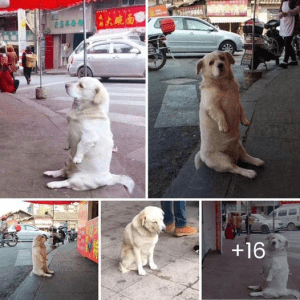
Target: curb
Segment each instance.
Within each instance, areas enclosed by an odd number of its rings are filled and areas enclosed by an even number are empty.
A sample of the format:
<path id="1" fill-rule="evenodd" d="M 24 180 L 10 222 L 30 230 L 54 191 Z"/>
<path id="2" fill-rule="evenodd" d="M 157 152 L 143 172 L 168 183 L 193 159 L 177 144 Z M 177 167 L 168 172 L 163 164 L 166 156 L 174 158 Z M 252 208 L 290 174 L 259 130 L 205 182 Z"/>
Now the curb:
<path id="1" fill-rule="evenodd" d="M 30 273 L 15 291 L 8 299 L 11 300 L 33 300 L 35 297 L 38 290 L 44 279 L 45 278 L 41 276 L 37 276 L 31 272 Z M 49 267 L 53 259 L 53 257 L 55 253 L 58 248 L 55 248 L 48 256 L 47 254 L 48 261 L 47 263 L 48 267 Z"/>
<path id="2" fill-rule="evenodd" d="M 215 172 L 202 165 L 198 171 L 195 169 L 194 162 L 194 158 L 200 147 L 197 147 L 197 150 L 193 153 L 180 171 L 178 175 L 166 191 L 162 198 L 215 198 L 210 188 L 214 187 L 213 176 Z M 258 99 L 261 95 L 261 91 L 272 82 L 275 78 L 281 74 L 281 70 L 279 67 L 274 70 L 267 73 L 264 77 L 253 83 L 249 89 L 244 93 L 241 99 L 244 109 L 249 120 L 252 121 Z M 218 173 L 217 183 L 222 179 L 228 183 L 223 186 L 224 192 L 221 191 L 222 197 L 230 197 L 230 191 L 233 191 L 236 181 L 237 175 L 231 174 L 225 178 L 221 173 Z M 240 131 L 243 145 L 246 141 L 249 128 L 240 124 Z M 196 197 L 193 195 L 199 193 Z M 199 144 L 200 146 L 201 140 Z"/>

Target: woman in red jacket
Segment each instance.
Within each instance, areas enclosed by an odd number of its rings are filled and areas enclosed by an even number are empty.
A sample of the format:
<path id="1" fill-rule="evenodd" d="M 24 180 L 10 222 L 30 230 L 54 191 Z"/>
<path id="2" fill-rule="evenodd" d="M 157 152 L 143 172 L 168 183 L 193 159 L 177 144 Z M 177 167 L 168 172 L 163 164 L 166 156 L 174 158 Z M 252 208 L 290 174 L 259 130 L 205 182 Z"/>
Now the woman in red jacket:
<path id="1" fill-rule="evenodd" d="M 5 64 L 0 72 L 0 88 L 1 92 L 16 93 L 16 91 L 19 85 L 19 80 L 14 80 L 11 75 L 7 64 Z"/>

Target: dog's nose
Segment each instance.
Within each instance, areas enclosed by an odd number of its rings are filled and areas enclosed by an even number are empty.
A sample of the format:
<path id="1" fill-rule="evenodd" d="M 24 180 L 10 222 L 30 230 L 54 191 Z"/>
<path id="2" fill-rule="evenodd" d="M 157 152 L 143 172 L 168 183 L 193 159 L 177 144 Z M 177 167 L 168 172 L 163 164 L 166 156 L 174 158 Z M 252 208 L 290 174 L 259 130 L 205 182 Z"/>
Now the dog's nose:
<path id="1" fill-rule="evenodd" d="M 223 69 L 224 66 L 223 63 L 219 63 L 218 66 L 218 67 L 220 70 Z"/>
<path id="2" fill-rule="evenodd" d="M 272 244 L 276 244 L 276 241 L 273 241 Z"/>

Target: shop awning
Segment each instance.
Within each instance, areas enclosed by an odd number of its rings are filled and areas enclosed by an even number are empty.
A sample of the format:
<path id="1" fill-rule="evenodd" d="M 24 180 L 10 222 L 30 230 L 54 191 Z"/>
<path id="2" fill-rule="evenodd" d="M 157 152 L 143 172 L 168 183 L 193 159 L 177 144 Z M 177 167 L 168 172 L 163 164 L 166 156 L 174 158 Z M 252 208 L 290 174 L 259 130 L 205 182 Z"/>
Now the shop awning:
<path id="1" fill-rule="evenodd" d="M 168 7 L 169 8 L 178 8 L 182 6 L 188 6 L 192 5 L 197 1 L 199 0 L 191 0 L 189 1 L 182 1 L 174 3 L 172 6 Z"/>
<path id="2" fill-rule="evenodd" d="M 250 19 L 252 17 L 245 16 L 247 17 L 209 17 L 211 23 L 242 23 Z"/>

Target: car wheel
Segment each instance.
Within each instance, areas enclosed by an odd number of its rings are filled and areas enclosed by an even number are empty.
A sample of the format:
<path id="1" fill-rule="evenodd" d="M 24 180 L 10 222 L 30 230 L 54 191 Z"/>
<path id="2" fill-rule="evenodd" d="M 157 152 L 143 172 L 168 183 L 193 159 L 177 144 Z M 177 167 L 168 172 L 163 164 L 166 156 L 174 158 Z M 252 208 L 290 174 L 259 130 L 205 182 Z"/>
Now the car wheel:
<path id="1" fill-rule="evenodd" d="M 269 232 L 269 227 L 267 225 L 263 225 L 261 228 L 262 233 L 264 234 L 268 234 Z"/>
<path id="2" fill-rule="evenodd" d="M 225 51 L 229 52 L 233 55 L 234 54 L 236 50 L 236 46 L 233 42 L 229 41 L 226 41 L 222 42 L 219 48 L 220 51 Z"/>
<path id="3" fill-rule="evenodd" d="M 294 231 L 296 227 L 294 223 L 289 223 L 287 227 L 289 231 Z"/>
<path id="4" fill-rule="evenodd" d="M 78 78 L 86 77 L 85 76 L 84 67 L 82 67 L 78 70 L 77 74 Z M 87 77 L 93 77 L 93 74 L 91 70 L 89 70 L 91 69 L 87 67 Z"/>

